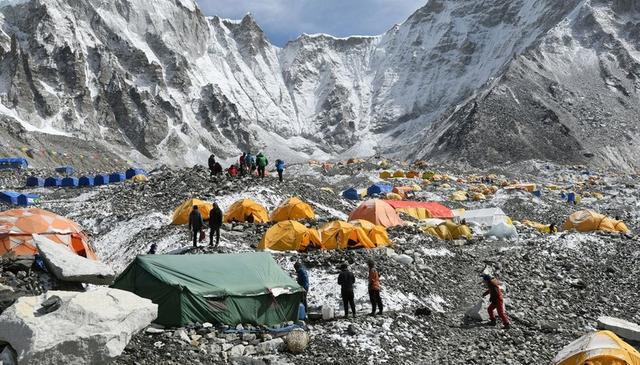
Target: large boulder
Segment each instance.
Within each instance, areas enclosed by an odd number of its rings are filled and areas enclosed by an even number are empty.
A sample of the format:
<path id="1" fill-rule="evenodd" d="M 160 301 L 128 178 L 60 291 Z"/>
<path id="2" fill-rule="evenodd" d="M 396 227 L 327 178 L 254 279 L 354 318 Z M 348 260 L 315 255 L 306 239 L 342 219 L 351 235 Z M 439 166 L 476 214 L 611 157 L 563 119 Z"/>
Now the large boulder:
<path id="1" fill-rule="evenodd" d="M 157 317 L 157 305 L 147 299 L 141 298 L 130 292 L 103 287 L 91 291 L 81 292 L 51 291 L 39 296 L 21 297 L 0 315 L 0 342 L 8 342 L 16 352 L 20 364 L 104 364 L 120 355 L 133 335 L 150 324 Z M 43 302 L 54 311 L 42 310 Z M 53 301 L 56 305 L 50 306 Z"/>
<path id="2" fill-rule="evenodd" d="M 621 319 L 613 317 L 602 316 L 598 318 L 598 328 L 601 329 L 608 330 L 623 338 L 628 340 L 640 342 L 640 325 Z"/>
<path id="3" fill-rule="evenodd" d="M 298 354 L 303 352 L 307 348 L 310 340 L 309 335 L 306 331 L 302 330 L 292 330 L 285 338 L 285 342 L 287 346 L 288 351 L 294 354 Z"/>
<path id="4" fill-rule="evenodd" d="M 108 285 L 112 283 L 115 277 L 115 273 L 110 267 L 103 263 L 85 258 L 74 253 L 67 246 L 56 243 L 42 236 L 34 235 L 34 240 L 38 249 L 42 255 L 46 265 L 50 272 L 57 278 L 62 281 L 87 283 L 99 285 Z"/>

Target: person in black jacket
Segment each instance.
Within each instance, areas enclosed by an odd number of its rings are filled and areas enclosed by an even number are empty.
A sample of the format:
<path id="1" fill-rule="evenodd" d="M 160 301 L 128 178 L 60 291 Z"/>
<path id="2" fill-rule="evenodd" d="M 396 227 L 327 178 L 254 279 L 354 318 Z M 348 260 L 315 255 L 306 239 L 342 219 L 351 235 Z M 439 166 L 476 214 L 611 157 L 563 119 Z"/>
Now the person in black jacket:
<path id="1" fill-rule="evenodd" d="M 220 229 L 222 225 L 223 221 L 223 213 L 217 203 L 213 203 L 213 207 L 210 213 L 209 223 L 210 231 L 210 246 L 214 245 L 213 244 L 213 237 L 215 232 L 216 238 L 216 247 L 218 247 L 220 239 Z"/>
<path id="2" fill-rule="evenodd" d="M 355 280 L 353 273 L 348 270 L 348 266 L 345 262 L 341 267 L 341 272 L 338 277 L 338 283 L 341 287 L 341 295 L 342 297 L 345 315 L 344 318 L 348 318 L 348 310 L 350 305 L 354 319 L 356 316 L 353 287 Z"/>
<path id="3" fill-rule="evenodd" d="M 198 236 L 199 232 L 200 232 L 204 225 L 203 219 L 198 207 L 194 205 L 189 217 L 189 227 L 193 237 L 193 246 L 197 248 Z"/>
<path id="4" fill-rule="evenodd" d="M 210 175 L 215 175 L 215 171 L 214 173 L 216 161 L 214 154 L 211 154 L 208 160 L 208 166 L 210 171 Z"/>

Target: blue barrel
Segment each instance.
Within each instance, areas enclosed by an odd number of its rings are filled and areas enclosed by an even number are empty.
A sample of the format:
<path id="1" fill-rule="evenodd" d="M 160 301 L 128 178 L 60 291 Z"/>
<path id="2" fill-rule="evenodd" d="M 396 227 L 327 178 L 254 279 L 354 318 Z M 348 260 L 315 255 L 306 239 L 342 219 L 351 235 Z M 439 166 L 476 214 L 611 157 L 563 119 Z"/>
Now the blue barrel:
<path id="1" fill-rule="evenodd" d="M 541 195 L 541 190 L 535 190 L 534 192 L 533 190 L 533 195 L 539 198 L 540 198 L 542 194 Z"/>
<path id="2" fill-rule="evenodd" d="M 569 192 L 567 196 L 567 202 L 571 203 L 575 203 L 576 201 L 576 197 L 575 192 Z"/>

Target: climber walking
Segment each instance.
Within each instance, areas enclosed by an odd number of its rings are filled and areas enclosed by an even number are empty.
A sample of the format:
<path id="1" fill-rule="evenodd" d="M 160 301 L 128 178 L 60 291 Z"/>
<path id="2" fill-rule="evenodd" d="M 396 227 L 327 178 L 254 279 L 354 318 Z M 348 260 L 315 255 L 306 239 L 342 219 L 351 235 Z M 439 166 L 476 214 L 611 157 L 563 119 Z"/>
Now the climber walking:
<path id="1" fill-rule="evenodd" d="M 214 153 L 209 156 L 208 162 L 208 166 L 210 171 L 210 175 L 212 176 L 215 175 L 215 166 L 217 162 L 216 161 Z"/>
<path id="2" fill-rule="evenodd" d="M 482 277 L 484 283 L 487 288 L 482 297 L 489 295 L 490 304 L 488 308 L 488 312 L 490 321 L 489 325 L 496 325 L 496 319 L 494 310 L 497 310 L 498 315 L 500 318 L 504 328 L 507 329 L 511 326 L 505 310 L 502 289 L 501 291 L 500 284 L 496 278 L 492 278 L 489 274 L 483 274 Z"/>
<path id="3" fill-rule="evenodd" d="M 348 270 L 348 266 L 345 262 L 341 266 L 341 272 L 338 277 L 338 283 L 341 287 L 341 293 L 345 315 L 344 316 L 345 320 L 348 316 L 349 307 L 351 307 L 354 319 L 356 316 L 354 297 L 353 286 L 355 282 L 355 277 L 353 273 Z"/>
<path id="4" fill-rule="evenodd" d="M 277 159 L 275 163 L 276 170 L 278 174 L 279 181 L 282 182 L 283 180 L 283 173 L 285 169 L 285 163 L 283 160 L 279 159 Z"/>
<path id="5" fill-rule="evenodd" d="M 210 241 L 209 245 L 213 247 L 213 238 L 215 233 L 216 239 L 216 243 L 215 247 L 219 247 L 220 235 L 220 231 L 223 221 L 223 213 L 218 204 L 214 202 L 212 210 L 211 209 L 209 219 L 210 237 Z"/>
<path id="6" fill-rule="evenodd" d="M 370 316 L 376 316 L 376 309 L 378 309 L 378 314 L 382 315 L 383 311 L 383 305 L 380 294 L 381 289 L 380 280 L 379 274 L 375 266 L 375 262 L 371 259 L 367 261 L 369 270 L 368 279 L 368 290 L 370 301 L 372 306 L 372 310 Z"/>
<path id="7" fill-rule="evenodd" d="M 203 219 L 201 214 L 198 208 L 195 204 L 192 211 L 189 216 L 189 228 L 192 235 L 193 241 L 193 246 L 197 248 L 198 237 L 199 233 L 202 236 L 201 232 L 204 225 Z"/>
<path id="8" fill-rule="evenodd" d="M 261 151 L 256 157 L 256 163 L 258 170 L 258 171 L 260 178 L 264 178 L 265 174 L 265 170 L 268 163 L 266 156 L 265 157 Z"/>

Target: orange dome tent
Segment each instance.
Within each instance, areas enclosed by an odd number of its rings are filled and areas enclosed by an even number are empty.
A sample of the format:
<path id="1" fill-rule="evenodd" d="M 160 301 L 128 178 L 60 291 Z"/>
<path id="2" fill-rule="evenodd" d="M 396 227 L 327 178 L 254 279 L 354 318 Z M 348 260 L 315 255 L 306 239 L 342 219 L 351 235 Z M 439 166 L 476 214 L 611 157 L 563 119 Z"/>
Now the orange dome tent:
<path id="1" fill-rule="evenodd" d="M 18 256 L 25 255 L 32 255 L 38 252 L 33 239 L 34 234 L 41 235 L 54 242 L 66 245 L 74 252 L 81 256 L 97 260 L 94 249 L 89 245 L 87 237 L 79 225 L 72 221 L 48 211 L 36 208 L 6 210 L 0 213 L 0 255 L 11 253 Z"/>
<path id="2" fill-rule="evenodd" d="M 357 227 L 361 227 L 365 232 L 370 240 L 378 247 L 385 246 L 391 244 L 387 231 L 383 226 L 377 225 L 365 220 L 360 219 L 353 221 L 348 222 Z"/>
<path id="3" fill-rule="evenodd" d="M 381 225 L 387 228 L 404 224 L 393 207 L 382 200 L 376 199 L 369 199 L 356 208 L 349 216 L 349 221 L 360 219 L 366 220 L 377 225 Z"/>
<path id="4" fill-rule="evenodd" d="M 357 227 L 349 223 L 342 221 L 333 221 L 324 225 L 319 231 L 322 242 L 322 250 L 339 249 L 372 248 L 377 247 L 369 238 L 366 233 L 361 227 Z"/>
<path id="5" fill-rule="evenodd" d="M 264 207 L 253 200 L 249 199 L 241 199 L 232 204 L 227 210 L 224 215 L 224 222 L 229 223 L 233 221 L 238 222 L 267 223 L 269 220 L 268 212 Z"/>
<path id="6" fill-rule="evenodd" d="M 271 217 L 272 222 L 279 222 L 287 220 L 292 220 L 315 219 L 315 214 L 313 208 L 308 204 L 304 202 L 300 199 L 296 197 L 293 197 L 288 199 L 281 204 L 272 212 Z"/>

